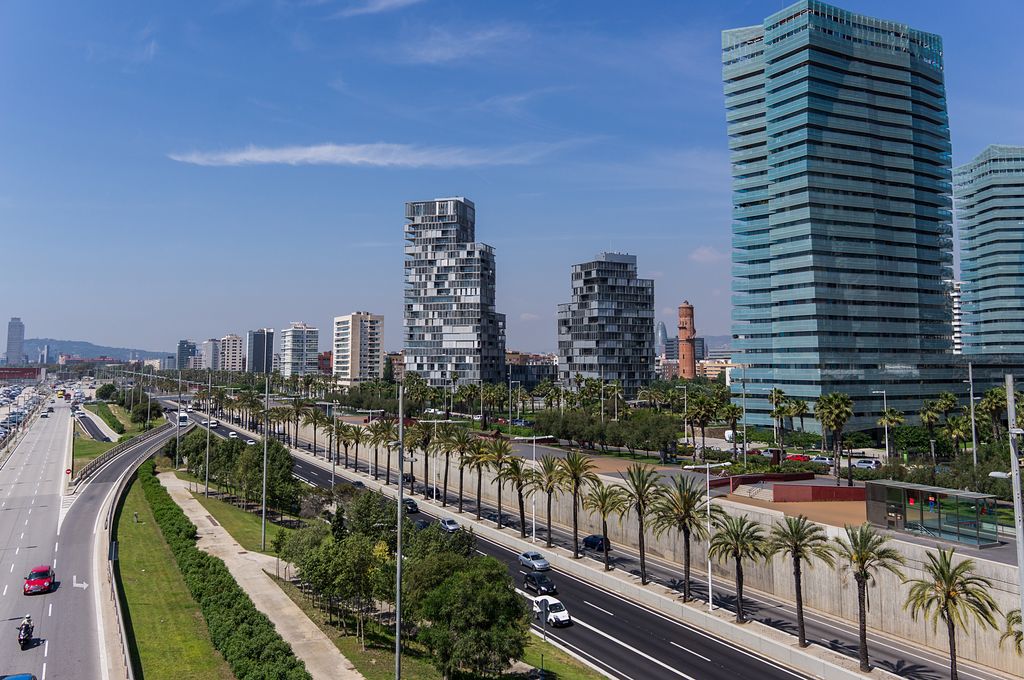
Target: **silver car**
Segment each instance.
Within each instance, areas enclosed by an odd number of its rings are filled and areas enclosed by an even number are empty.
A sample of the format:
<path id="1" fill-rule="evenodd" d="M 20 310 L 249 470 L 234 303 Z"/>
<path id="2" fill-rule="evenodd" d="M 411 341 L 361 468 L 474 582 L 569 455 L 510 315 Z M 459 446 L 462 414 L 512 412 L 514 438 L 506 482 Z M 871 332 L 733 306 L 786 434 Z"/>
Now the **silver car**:
<path id="1" fill-rule="evenodd" d="M 519 554 L 519 562 L 521 566 L 533 571 L 543 571 L 551 569 L 550 563 L 537 551 L 527 551 Z"/>

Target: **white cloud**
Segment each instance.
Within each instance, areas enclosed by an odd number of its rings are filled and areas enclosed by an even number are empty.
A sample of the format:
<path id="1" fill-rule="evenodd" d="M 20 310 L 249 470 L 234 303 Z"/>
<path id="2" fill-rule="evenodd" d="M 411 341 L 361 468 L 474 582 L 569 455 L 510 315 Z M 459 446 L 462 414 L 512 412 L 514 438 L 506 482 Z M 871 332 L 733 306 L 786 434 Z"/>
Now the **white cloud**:
<path id="1" fill-rule="evenodd" d="M 711 246 L 700 246 L 690 253 L 689 258 L 692 261 L 703 264 L 717 263 L 725 260 L 727 256 Z"/>
<path id="2" fill-rule="evenodd" d="M 425 0 L 364 0 L 363 2 L 354 4 L 339 12 L 334 16 L 337 18 L 346 18 L 355 16 L 375 14 L 402 9 L 422 2 Z"/>
<path id="3" fill-rule="evenodd" d="M 442 27 L 431 27 L 425 36 L 404 42 L 403 58 L 407 62 L 423 64 L 440 64 L 486 53 L 511 42 L 521 42 L 528 38 L 529 34 L 525 29 L 510 25 L 499 25 L 475 31 L 454 32 Z"/>
<path id="4" fill-rule="evenodd" d="M 571 88 L 554 86 L 539 88 L 533 90 L 490 97 L 477 104 L 475 108 L 480 110 L 493 112 L 509 116 L 522 114 L 527 104 L 536 99 L 545 95 L 566 91 Z"/>
<path id="5" fill-rule="evenodd" d="M 579 144 L 579 139 L 553 143 L 527 143 L 504 147 L 484 148 L 428 146 L 386 143 L 354 144 L 325 144 L 304 146 L 262 147 L 251 145 L 245 148 L 222 151 L 195 151 L 183 153 L 171 153 L 167 156 L 175 161 L 203 166 L 286 165 L 335 165 L 418 168 L 423 167 L 463 167 L 530 164 L 560 149 Z"/>
<path id="6" fill-rule="evenodd" d="M 532 313 L 528 312 L 524 312 L 519 315 L 520 321 L 531 322 L 541 320 L 542 316 Z"/>

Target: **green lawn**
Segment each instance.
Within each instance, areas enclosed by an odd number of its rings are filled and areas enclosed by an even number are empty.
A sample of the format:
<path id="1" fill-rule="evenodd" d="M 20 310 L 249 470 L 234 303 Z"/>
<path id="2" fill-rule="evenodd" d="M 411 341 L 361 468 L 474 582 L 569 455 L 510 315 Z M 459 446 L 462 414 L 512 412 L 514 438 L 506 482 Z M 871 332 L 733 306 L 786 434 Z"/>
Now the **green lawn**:
<path id="1" fill-rule="evenodd" d="M 123 594 L 126 601 L 131 632 L 130 643 L 142 667 L 142 674 L 135 676 L 147 680 L 187 678 L 200 678 L 212 680 L 229 679 L 234 677 L 226 663 L 213 646 L 204 618 L 185 585 L 180 572 L 137 483 L 133 483 L 118 517 L 119 562 Z M 132 521 L 136 512 L 140 522 Z"/>
<path id="2" fill-rule="evenodd" d="M 260 553 L 261 517 L 255 513 L 248 512 L 229 503 L 213 498 L 206 498 L 199 485 L 200 492 L 192 494 L 216 520 L 247 550 Z M 265 554 L 274 554 L 270 546 L 274 536 L 280 531 L 288 533 L 294 530 L 287 527 L 282 527 L 270 522 L 270 515 L 268 510 L 267 538 Z M 194 477 L 178 472 L 178 477 L 191 481 L 195 481 Z M 216 487 L 211 484 L 211 491 Z M 274 513 L 275 519 L 278 514 Z"/>
<path id="3" fill-rule="evenodd" d="M 114 446 L 115 442 L 101 442 L 93 440 L 76 424 L 75 429 L 76 436 L 73 443 L 73 466 L 76 471 L 81 469 L 85 465 L 92 460 L 101 455 Z"/>
<path id="4" fill-rule="evenodd" d="M 335 625 L 328 625 L 325 613 L 315 607 L 309 599 L 291 582 L 279 578 L 275 580 L 284 591 L 332 641 L 343 655 L 369 680 L 391 680 L 394 676 L 394 639 L 390 632 L 384 633 L 371 624 L 367 625 L 367 648 L 364 652 L 354 635 L 342 635 L 341 629 Z M 560 650 L 531 635 L 522 661 L 540 668 L 542 653 L 544 658 L 544 667 L 551 673 L 550 678 L 560 680 L 599 680 L 604 677 Z M 431 664 L 425 650 L 414 641 L 403 642 L 402 666 L 404 675 L 421 680 L 441 680 L 441 675 Z M 509 679 L 525 677 L 521 674 L 508 674 L 502 677 Z M 484 680 L 466 675 L 461 675 L 462 680 Z"/>
<path id="5" fill-rule="evenodd" d="M 85 408 L 101 417 L 108 426 L 116 432 L 119 425 L 123 425 L 120 420 L 112 411 L 110 405 L 101 402 L 96 404 L 86 404 Z"/>

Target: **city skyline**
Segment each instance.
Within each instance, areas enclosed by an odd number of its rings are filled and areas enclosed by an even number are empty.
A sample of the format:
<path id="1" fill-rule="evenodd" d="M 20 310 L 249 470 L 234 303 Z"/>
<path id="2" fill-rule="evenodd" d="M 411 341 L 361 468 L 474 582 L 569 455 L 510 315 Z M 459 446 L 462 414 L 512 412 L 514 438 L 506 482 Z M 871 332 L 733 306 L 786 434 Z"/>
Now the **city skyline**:
<path id="1" fill-rule="evenodd" d="M 401 313 L 401 204 L 411 196 L 472 195 L 500 259 L 496 306 L 508 315 L 508 347 L 553 351 L 557 292 L 565 268 L 601 249 L 636 253 L 644 267 L 638 274 L 657 280 L 656 318 L 672 325 L 678 299 L 689 298 L 699 310 L 703 335 L 728 334 L 730 221 L 729 173 L 720 81 L 720 30 L 753 24 L 779 7 L 772 2 L 713 8 L 655 2 L 643 17 L 624 14 L 614 3 L 594 3 L 584 25 L 573 12 L 531 4 L 515 7 L 469 7 L 433 0 L 390 11 L 329 19 L 326 7 L 218 7 L 185 20 L 169 15 L 151 16 L 127 4 L 118 26 L 73 5 L 55 23 L 32 7 L 5 7 L 11 27 L 4 49 L 47 57 L 3 78 L 17 101 L 0 126 L 8 154 L 25 162 L 3 171 L 0 219 L 13 226 L 12 246 L 26 255 L 14 263 L 13 278 L 29 276 L 28 262 L 48 258 L 57 271 L 112 287 L 148 273 L 146 250 L 185 264 L 185 292 L 214 288 L 212 305 L 178 305 L 155 318 L 129 304 L 117 326 L 101 323 L 103 303 L 97 296 L 63 307 L 63 280 L 54 276 L 0 303 L 0 315 L 30 317 L 35 337 L 83 337 L 95 342 L 168 351 L 180 337 L 204 338 L 266 325 L 280 330 L 297 317 L 326 329 L 335 315 L 360 307 L 397 319 Z M 991 8 L 1007 20 L 993 24 L 964 7 L 917 4 L 896 8 L 877 2 L 859 2 L 856 12 L 898 20 L 943 36 L 954 164 L 966 163 L 989 144 L 1020 144 L 1018 121 L 1024 96 L 997 86 L 1013 78 L 1011 27 L 1023 11 L 1010 2 Z M 340 244 L 345 265 L 339 268 L 337 248 L 303 249 L 298 273 L 260 277 L 253 263 L 274 267 L 284 224 L 304 228 L 315 240 Z M 413 113 L 392 92 L 442 82 L 446 119 L 435 105 Z M 370 45 L 403 40 L 423 21 L 427 36 L 448 35 L 443 51 L 430 40 L 404 42 L 400 59 Z M 250 61 L 270 58 L 284 64 L 265 79 L 242 78 Z M 150 109 L 171 97 L 179 114 L 173 125 Z M 228 27 L 234 22 L 256 31 L 262 51 Z M 557 57 L 563 68 L 547 69 L 527 52 Z M 393 325 L 384 344 L 396 350 L 402 343 Z M 615 77 L 639 69 L 639 83 Z M 217 112 L 204 102 L 217 87 Z M 988 48 L 981 56 L 969 48 L 983 39 Z M 44 117 L 24 113 L 39 107 L 52 112 Z M 334 40 L 362 32 L 369 40 Z M 525 207 L 536 217 L 527 223 L 519 217 Z M 51 90 L 61 92 L 60 104 L 50 105 Z M 117 267 L 102 267 L 103 258 L 117 258 Z M 97 168 L 82 172 L 84 158 Z"/>

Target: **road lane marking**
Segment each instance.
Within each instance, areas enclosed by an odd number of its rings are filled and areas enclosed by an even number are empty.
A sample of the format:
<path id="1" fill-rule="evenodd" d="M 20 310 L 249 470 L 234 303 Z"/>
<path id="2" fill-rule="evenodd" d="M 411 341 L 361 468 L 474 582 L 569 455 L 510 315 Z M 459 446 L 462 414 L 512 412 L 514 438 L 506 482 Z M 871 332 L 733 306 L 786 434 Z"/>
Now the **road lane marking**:
<path id="1" fill-rule="evenodd" d="M 52 616 L 52 601 L 48 606 L 48 616 Z"/>
<path id="2" fill-rule="evenodd" d="M 594 604 L 588 601 L 584 600 L 583 599 L 583 603 L 587 605 L 610 616 L 614 616 L 613 613 Z"/>
<path id="3" fill-rule="evenodd" d="M 20 547 L 17 547 L 16 550 L 15 555 L 18 555 L 20 551 Z"/>
<path id="4" fill-rule="evenodd" d="M 696 680 L 692 677 L 657 659 L 597 628 L 586 623 L 579 619 L 574 617 L 573 620 L 574 625 L 579 625 L 598 634 L 643 658 L 657 665 L 674 674 L 687 680 Z"/>
<path id="5" fill-rule="evenodd" d="M 59 543 L 60 542 L 55 542 L 55 547 L 54 551 L 55 553 L 58 551 Z"/>
<path id="6" fill-rule="evenodd" d="M 634 680 L 632 677 L 620 671 L 606 662 L 559 637 L 552 632 L 547 630 L 535 623 L 531 623 L 531 627 L 534 634 L 538 637 L 543 637 L 547 643 L 556 647 L 564 647 L 566 652 L 581 657 L 587 657 L 590 661 L 582 660 L 594 668 L 599 673 L 614 680 Z M 614 677 L 597 667 L 596 663 L 605 667 L 617 674 Z"/>
<path id="7" fill-rule="evenodd" d="M 707 662 L 712 663 L 711 659 L 696 652 L 673 641 L 669 641 L 672 645 L 678 648 L 706 661 Z"/>
<path id="8" fill-rule="evenodd" d="M 6 596 L 8 585 L 5 584 L 3 591 L 2 596 Z"/>
<path id="9" fill-rule="evenodd" d="M 13 573 L 14 566 L 13 562 L 12 562 L 10 570 L 10 573 Z"/>
<path id="10" fill-rule="evenodd" d="M 48 656 L 48 641 L 47 639 L 44 643 L 44 658 Z"/>
<path id="11" fill-rule="evenodd" d="M 43 664 L 41 680 L 45 680 L 46 676 L 46 662 L 43 663 Z"/>
<path id="12" fill-rule="evenodd" d="M 56 558 L 54 558 L 52 568 L 55 569 L 56 569 L 56 566 L 57 562 Z"/>

